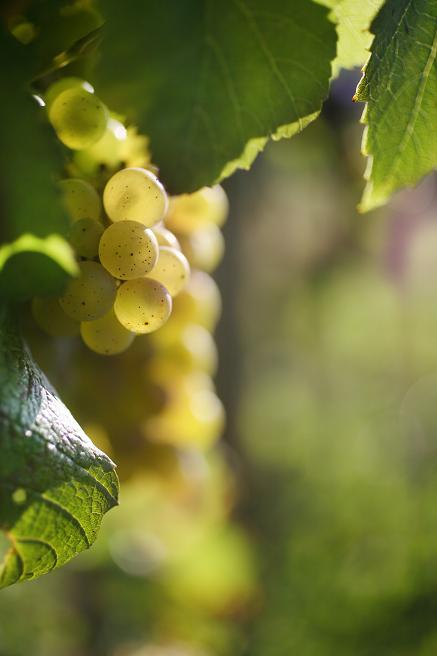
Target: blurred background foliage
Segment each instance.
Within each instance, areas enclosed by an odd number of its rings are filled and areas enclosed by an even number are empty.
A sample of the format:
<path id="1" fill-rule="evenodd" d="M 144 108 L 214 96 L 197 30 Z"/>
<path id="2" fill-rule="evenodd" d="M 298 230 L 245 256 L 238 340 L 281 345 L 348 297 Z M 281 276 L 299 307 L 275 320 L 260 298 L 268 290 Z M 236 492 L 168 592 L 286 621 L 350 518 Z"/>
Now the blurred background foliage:
<path id="1" fill-rule="evenodd" d="M 223 294 L 224 311 L 217 333 L 220 356 L 218 390 L 228 415 L 225 439 L 217 446 L 194 442 L 176 447 L 148 440 L 147 429 L 138 432 L 138 415 L 161 406 L 162 384 L 143 383 L 141 343 L 129 358 L 107 362 L 75 345 L 45 341 L 39 333 L 31 336 L 34 353 L 89 434 L 117 460 L 123 484 L 120 506 L 107 517 L 97 545 L 63 569 L 34 582 L 4 590 L 0 596 L 0 656 L 290 656 L 434 656 L 437 652 L 437 436 L 437 182 L 430 176 L 416 189 L 397 195 L 388 207 L 363 217 L 354 210 L 360 195 L 364 162 L 358 154 L 361 130 L 356 121 L 360 110 L 350 102 L 359 74 L 347 73 L 335 83 L 321 119 L 292 140 L 271 144 L 248 173 L 238 173 L 226 185 L 232 212 L 225 229 L 226 255 L 216 277 Z M 214 421 L 211 435 L 221 429 L 221 412 Z"/>

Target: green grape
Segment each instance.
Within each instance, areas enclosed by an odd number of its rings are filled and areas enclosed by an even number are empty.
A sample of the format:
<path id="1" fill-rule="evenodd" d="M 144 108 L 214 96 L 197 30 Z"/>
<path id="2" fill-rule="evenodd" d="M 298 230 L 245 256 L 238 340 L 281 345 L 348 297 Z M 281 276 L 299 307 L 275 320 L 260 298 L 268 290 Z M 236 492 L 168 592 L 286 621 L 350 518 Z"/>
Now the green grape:
<path id="1" fill-rule="evenodd" d="M 99 221 L 101 214 L 101 202 L 98 194 L 94 188 L 86 181 L 76 178 L 60 180 L 59 184 L 63 197 L 65 207 L 72 221 L 76 221 L 85 218 L 93 219 Z"/>
<path id="2" fill-rule="evenodd" d="M 200 269 L 209 273 L 213 271 L 219 264 L 224 254 L 224 239 L 221 231 L 214 223 L 203 227 L 195 231 L 188 235 L 182 235 L 181 240 L 181 247 L 189 262 L 193 268 Z"/>
<path id="3" fill-rule="evenodd" d="M 157 332 L 151 337 L 158 347 L 165 347 L 181 339 L 181 335 L 187 325 L 192 324 L 199 324 L 211 332 L 214 330 L 221 312 L 221 298 L 219 290 L 213 278 L 204 272 L 193 271 L 185 288 L 173 300 L 172 314 L 169 321 Z"/>
<path id="4" fill-rule="evenodd" d="M 150 359 L 147 367 L 153 380 L 175 379 L 176 375 L 200 371 L 212 375 L 216 372 L 218 359 L 217 350 L 214 340 L 209 331 L 199 325 L 191 324 L 185 327 L 176 341 L 165 345 L 157 345 L 156 353 Z M 159 331 L 152 336 L 152 343 L 156 344 L 154 336 L 159 335 Z"/>
<path id="5" fill-rule="evenodd" d="M 171 392 L 168 396 L 168 402 L 159 414 L 149 418 L 145 427 L 146 435 L 151 441 L 156 441 L 184 447 L 189 446 L 197 448 L 210 448 L 220 437 L 224 429 L 225 415 L 222 403 L 211 388 L 203 383 L 204 376 L 190 375 L 177 380 L 177 386 L 172 386 Z"/>
<path id="6" fill-rule="evenodd" d="M 152 229 L 157 239 L 159 246 L 168 246 L 176 249 L 181 250 L 180 244 L 177 238 L 171 231 L 164 227 L 162 222 L 152 227 Z"/>
<path id="7" fill-rule="evenodd" d="M 123 124 L 115 119 L 109 118 L 105 132 L 99 140 L 89 148 L 77 151 L 74 155 L 74 162 L 83 173 L 90 176 L 97 174 L 102 164 L 109 169 L 115 169 L 120 166 L 123 159 L 122 153 L 123 143 L 126 139 L 127 131 Z"/>
<path id="8" fill-rule="evenodd" d="M 171 230 L 177 233 L 188 234 L 210 223 L 220 226 L 224 224 L 228 211 L 228 202 L 227 197 L 223 189 L 219 184 L 212 187 L 205 187 L 191 194 L 184 194 L 170 198 L 168 215 L 165 220 L 166 226 Z"/>
<path id="9" fill-rule="evenodd" d="M 27 45 L 32 42 L 37 34 L 37 30 L 35 29 L 35 25 L 28 21 L 23 20 L 12 26 L 10 31 L 15 38 L 22 44 Z"/>
<path id="10" fill-rule="evenodd" d="M 118 288 L 114 308 L 115 313 L 122 326 L 136 333 L 147 333 L 155 331 L 167 321 L 171 313 L 172 305 L 172 299 L 165 287 L 158 282 L 147 278 L 138 278 L 124 283 Z"/>
<path id="11" fill-rule="evenodd" d="M 48 110 L 49 110 L 54 101 L 60 93 L 73 88 L 81 88 L 85 90 L 89 93 L 94 93 L 94 89 L 91 84 L 80 78 L 71 76 L 61 78 L 48 87 L 44 95 L 44 100 Z"/>
<path id="12" fill-rule="evenodd" d="M 60 336 L 72 336 L 78 334 L 79 330 L 79 323 L 66 315 L 60 305 L 58 297 L 34 297 L 32 300 L 32 313 L 35 320 L 39 327 L 45 332 L 53 337 Z"/>
<path id="13" fill-rule="evenodd" d="M 79 321 L 91 321 L 100 318 L 109 311 L 114 301 L 116 293 L 116 284 L 114 279 L 110 275 L 99 263 L 89 261 L 79 263 L 80 271 L 79 277 L 71 279 L 68 283 L 65 292 L 60 298 L 60 303 L 62 308 L 68 316 Z"/>
<path id="14" fill-rule="evenodd" d="M 96 95 L 80 87 L 75 86 L 60 93 L 53 101 L 48 111 L 49 119 L 62 143 L 71 149 L 76 150 L 86 148 L 99 140 L 105 131 L 108 118 L 108 113 L 105 106 Z"/>
<path id="15" fill-rule="evenodd" d="M 104 232 L 99 244 L 99 255 L 102 265 L 115 277 L 122 280 L 130 280 L 142 277 L 152 270 L 158 259 L 158 244 L 154 233 L 143 224 L 135 221 L 120 221 L 109 226 Z"/>
<path id="16" fill-rule="evenodd" d="M 107 214 L 112 221 L 131 220 L 142 223 L 149 228 L 163 218 L 167 208 L 167 195 L 163 186 L 153 173 L 145 169 L 139 168 L 126 168 L 114 174 L 105 186 L 103 197 L 104 206 Z"/>
<path id="17" fill-rule="evenodd" d="M 69 232 L 69 242 L 73 247 L 77 255 L 90 259 L 98 256 L 99 242 L 104 230 L 103 224 L 93 219 L 83 218 L 73 223 Z"/>
<path id="18" fill-rule="evenodd" d="M 190 268 L 186 257 L 178 250 L 174 248 L 162 245 L 159 249 L 158 259 L 154 267 L 147 275 L 147 276 L 156 280 L 166 287 L 171 296 L 175 296 L 183 289 L 186 284 L 190 274 Z"/>
<path id="19" fill-rule="evenodd" d="M 104 355 L 112 355 L 120 353 L 124 351 L 130 346 L 134 339 L 135 335 L 120 324 L 112 308 L 109 312 L 98 319 L 91 321 L 82 322 L 80 328 L 81 335 L 84 342 L 91 350 Z"/>
<path id="20" fill-rule="evenodd" d="M 216 325 L 221 313 L 221 299 L 220 292 L 213 278 L 204 272 L 197 271 L 192 273 L 190 279 L 185 288 L 178 296 L 175 300 L 174 307 L 175 316 L 180 321 L 187 323 L 197 323 L 203 326 L 212 332 Z"/>

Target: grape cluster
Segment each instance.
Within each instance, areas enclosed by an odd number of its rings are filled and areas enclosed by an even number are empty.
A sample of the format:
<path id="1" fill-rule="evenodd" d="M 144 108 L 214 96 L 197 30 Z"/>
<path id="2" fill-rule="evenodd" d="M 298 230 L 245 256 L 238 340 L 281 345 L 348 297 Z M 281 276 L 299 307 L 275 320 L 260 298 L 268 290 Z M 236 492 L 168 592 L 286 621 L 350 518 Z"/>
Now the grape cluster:
<path id="1" fill-rule="evenodd" d="M 221 435 L 225 414 L 211 382 L 218 362 L 212 334 L 220 314 L 221 302 L 219 291 L 210 275 L 223 256 L 224 244 L 220 228 L 226 218 L 229 203 L 223 190 L 219 185 L 169 199 L 150 161 L 146 139 L 107 111 L 89 84 L 77 78 L 63 78 L 50 86 L 44 97 L 49 119 L 59 138 L 70 150 L 66 178 L 58 183 L 70 221 L 69 240 L 77 255 L 80 275 L 70 280 L 61 297 L 33 298 L 34 319 L 44 331 L 54 336 L 71 336 L 79 333 L 88 348 L 102 355 L 122 354 L 139 334 L 142 338 L 131 355 L 147 381 L 162 391 L 162 401 L 152 413 L 138 412 L 138 430 L 149 440 L 177 446 L 209 446 Z M 109 419 L 106 408 L 100 431 Z"/>

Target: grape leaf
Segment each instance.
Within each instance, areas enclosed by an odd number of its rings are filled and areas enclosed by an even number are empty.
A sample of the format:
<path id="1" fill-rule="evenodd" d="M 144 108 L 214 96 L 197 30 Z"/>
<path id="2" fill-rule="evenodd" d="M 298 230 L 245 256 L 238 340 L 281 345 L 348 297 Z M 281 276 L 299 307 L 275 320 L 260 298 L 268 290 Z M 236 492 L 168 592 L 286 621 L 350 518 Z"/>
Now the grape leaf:
<path id="1" fill-rule="evenodd" d="M 363 153 L 369 157 L 366 175 L 367 183 L 360 206 L 361 211 L 366 211 L 385 203 L 392 193 L 401 187 L 414 185 L 437 164 L 437 68 L 436 64 L 437 44 L 437 0 L 388 0 L 372 24 L 372 32 L 376 35 L 371 49 L 372 53 L 354 99 L 367 102 L 363 118 L 366 125 L 363 141 Z"/>
<path id="2" fill-rule="evenodd" d="M 60 400 L 30 356 L 7 309 L 2 306 L 0 314 L 0 527 L 11 544 L 0 566 L 0 588 L 18 582 L 38 577 L 65 563 L 80 551 L 89 547 L 94 540 L 104 514 L 117 504 L 118 484 L 113 463 L 92 444 Z"/>
<path id="3" fill-rule="evenodd" d="M 160 175 L 171 193 L 187 192 L 216 181 L 240 162 L 247 166 L 262 144 L 262 139 L 273 135 L 290 124 L 296 124 L 299 131 L 304 125 L 304 118 L 316 115 L 327 93 L 330 74 L 330 63 L 335 55 L 335 27 L 328 19 L 328 10 L 307 0 L 288 2 L 281 0 L 233 0 L 223 3 L 206 0 L 171 0 L 167 3 L 101 0 L 100 7 L 106 20 L 100 56 L 93 80 L 99 93 L 112 109 L 128 116 L 150 137 L 153 160 L 160 167 Z"/>
<path id="4" fill-rule="evenodd" d="M 72 250 L 63 238 L 68 229 L 68 221 L 59 196 L 54 179 L 56 172 L 61 170 L 62 162 L 60 154 L 56 149 L 54 135 L 44 116 L 44 111 L 32 98 L 27 87 L 30 77 L 25 47 L 17 43 L 8 34 L 0 33 L 0 82 L 6 100 L 0 106 L 0 147 L 3 154 L 0 165 L 0 296 L 28 297 L 35 293 L 53 293 L 60 290 L 68 276 L 76 274 L 77 269 Z M 54 238 L 60 248 L 54 247 Z"/>
<path id="5" fill-rule="evenodd" d="M 348 69 L 364 65 L 369 55 L 369 51 L 373 36 L 370 32 L 370 23 L 382 5 L 384 0 L 347 0 L 316 0 L 321 4 L 332 9 L 330 17 L 336 23 L 338 39 L 337 48 L 337 55 L 332 65 L 334 77 L 338 74 L 342 68 Z"/>

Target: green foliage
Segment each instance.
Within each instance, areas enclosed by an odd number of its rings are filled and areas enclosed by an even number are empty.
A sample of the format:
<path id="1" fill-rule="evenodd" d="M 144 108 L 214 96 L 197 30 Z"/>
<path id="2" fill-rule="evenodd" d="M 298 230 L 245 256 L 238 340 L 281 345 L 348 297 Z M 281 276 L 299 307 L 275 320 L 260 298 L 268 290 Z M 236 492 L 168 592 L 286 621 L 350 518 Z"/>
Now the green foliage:
<path id="1" fill-rule="evenodd" d="M 372 30 L 376 36 L 372 46 L 372 54 L 356 94 L 356 100 L 368 102 L 363 119 L 367 126 L 363 142 L 363 151 L 369 158 L 366 176 L 368 180 L 360 208 L 365 211 L 385 203 L 393 192 L 402 187 L 415 184 L 424 175 L 435 167 L 437 162 L 437 134 L 435 127 L 437 120 L 437 69 L 436 65 L 437 43 L 437 3 L 433 0 L 388 0 L 372 25 Z"/>
<path id="2" fill-rule="evenodd" d="M 60 290 L 67 276 L 75 273 L 76 265 L 70 248 L 61 236 L 66 234 L 68 222 L 56 190 L 54 178 L 61 162 L 42 111 L 28 93 L 29 66 L 24 47 L 5 34 L 1 36 L 2 54 L 0 65 L 0 81 L 8 102 L 2 102 L 0 108 L 0 151 L 7 154 L 0 162 L 0 205 L 1 209 L 0 246 L 0 294 L 12 297 L 28 297 L 35 293 L 45 293 Z"/>
<path id="3" fill-rule="evenodd" d="M 342 0 L 334 5 L 332 15 L 337 24 L 338 41 L 337 52 L 337 56 L 333 63 L 333 70 L 336 75 L 341 68 L 352 68 L 358 66 L 363 66 L 369 55 L 369 50 L 373 37 L 369 30 L 370 23 L 383 3 L 383 0 L 362 0 L 358 3 L 357 0 Z"/>
<path id="4" fill-rule="evenodd" d="M 39 576 L 61 566 L 79 552 L 89 547 L 94 540 L 103 515 L 117 503 L 118 485 L 113 463 L 90 442 L 34 363 L 17 332 L 17 326 L 3 307 L 0 319 L 0 529 L 4 531 L 11 545 L 0 568 L 0 587 Z"/>
<path id="5" fill-rule="evenodd" d="M 319 111 L 328 89 L 331 59 L 335 56 L 335 28 L 328 20 L 326 9 L 304 0 L 295 0 L 291 3 L 274 0 L 267 5 L 261 0 L 240 0 L 223 4 L 194 0 L 182 3 L 177 0 L 167 3 L 104 0 L 100 3 L 107 22 L 96 79 L 103 98 L 119 112 L 128 114 L 151 139 L 152 157 L 159 167 L 162 179 L 172 193 L 191 191 L 220 179 L 227 164 L 243 156 L 243 164 L 248 165 L 246 146 L 251 139 L 270 136 L 284 126 L 295 123 L 302 129 L 304 118 Z"/>

